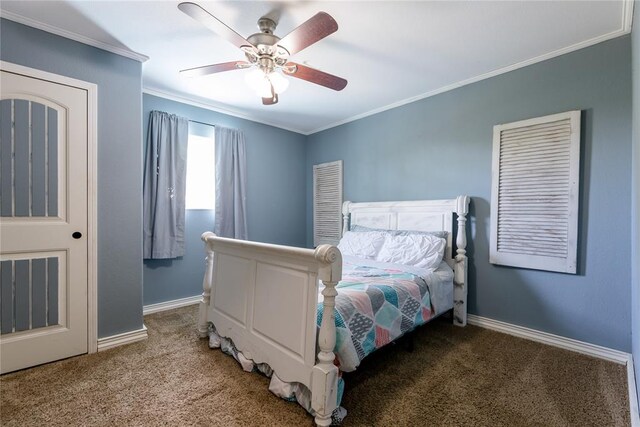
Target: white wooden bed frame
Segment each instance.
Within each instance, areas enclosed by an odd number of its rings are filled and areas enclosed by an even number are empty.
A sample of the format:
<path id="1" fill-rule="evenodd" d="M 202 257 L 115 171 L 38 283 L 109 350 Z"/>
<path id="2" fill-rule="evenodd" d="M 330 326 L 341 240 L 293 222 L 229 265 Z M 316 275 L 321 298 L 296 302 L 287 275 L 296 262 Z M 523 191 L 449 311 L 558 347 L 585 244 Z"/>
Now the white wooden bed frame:
<path id="1" fill-rule="evenodd" d="M 322 245 L 313 250 L 216 237 L 214 233 L 207 232 L 202 235 L 207 253 L 202 299 L 200 305 L 198 332 L 200 337 L 207 337 L 209 321 L 214 324 L 219 335 L 232 339 L 236 347 L 248 358 L 257 363 L 268 363 L 282 381 L 302 383 L 311 390 L 316 425 L 330 426 L 332 412 L 336 408 L 338 369 L 334 364 L 334 348 L 336 339 L 335 312 L 336 285 L 342 277 L 342 256 L 336 246 Z M 469 201 L 469 196 L 460 196 L 455 199 L 430 201 L 355 203 L 347 202 L 343 204 L 343 231 L 348 230 L 349 223 L 377 228 L 428 231 L 448 231 L 448 238 L 445 259 L 454 271 L 454 324 L 466 326 L 467 286 L 466 223 Z M 324 283 L 323 319 L 317 335 L 316 317 L 318 280 Z M 457 253 L 454 258 L 452 251 L 453 213 L 457 214 Z"/>

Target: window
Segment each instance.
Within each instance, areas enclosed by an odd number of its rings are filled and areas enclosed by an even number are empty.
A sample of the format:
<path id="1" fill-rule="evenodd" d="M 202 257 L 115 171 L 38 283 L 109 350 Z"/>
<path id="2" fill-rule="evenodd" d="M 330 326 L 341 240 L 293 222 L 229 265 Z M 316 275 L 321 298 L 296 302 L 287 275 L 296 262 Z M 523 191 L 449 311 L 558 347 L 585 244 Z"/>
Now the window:
<path id="1" fill-rule="evenodd" d="M 502 125 L 494 126 L 493 165 L 493 185 L 492 189 L 490 263 L 576 274 L 579 182 L 580 132 L 580 110 L 564 113 Z"/>
<path id="2" fill-rule="evenodd" d="M 185 201 L 186 209 L 197 210 L 213 210 L 215 207 L 215 141 L 212 131 L 209 136 L 202 136 L 191 133 L 189 136 L 187 154 L 186 188 Z"/>

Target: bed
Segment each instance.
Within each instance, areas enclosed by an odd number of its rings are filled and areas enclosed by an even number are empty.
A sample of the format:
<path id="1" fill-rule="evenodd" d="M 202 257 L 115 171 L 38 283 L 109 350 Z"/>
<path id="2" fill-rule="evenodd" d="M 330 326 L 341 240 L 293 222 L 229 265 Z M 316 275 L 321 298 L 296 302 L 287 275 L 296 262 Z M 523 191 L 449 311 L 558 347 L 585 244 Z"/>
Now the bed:
<path id="1" fill-rule="evenodd" d="M 212 324 L 218 335 L 230 339 L 243 356 L 259 364 L 267 364 L 283 382 L 302 384 L 310 390 L 310 405 L 314 412 L 316 425 L 330 426 L 333 412 L 336 408 L 340 369 L 336 364 L 336 339 L 340 324 L 340 315 L 336 326 L 336 297 L 343 286 L 337 286 L 343 276 L 343 257 L 337 246 L 321 245 L 314 250 L 223 238 L 206 231 L 202 236 L 207 254 L 202 298 L 199 311 L 198 332 L 200 337 L 206 338 Z M 441 302 L 437 313 L 427 313 L 424 320 L 428 321 L 452 308 L 454 325 L 466 326 L 467 273 L 466 238 L 466 225 L 469 202 L 468 195 L 446 200 L 357 203 L 347 202 L 343 203 L 343 234 L 356 226 L 390 230 L 410 230 L 428 232 L 446 232 L 446 244 L 443 261 L 450 267 L 453 274 L 449 302 Z M 453 250 L 454 236 L 456 245 L 455 254 Z M 368 267 L 381 269 L 376 264 Z M 322 320 L 318 326 L 319 312 Z"/>

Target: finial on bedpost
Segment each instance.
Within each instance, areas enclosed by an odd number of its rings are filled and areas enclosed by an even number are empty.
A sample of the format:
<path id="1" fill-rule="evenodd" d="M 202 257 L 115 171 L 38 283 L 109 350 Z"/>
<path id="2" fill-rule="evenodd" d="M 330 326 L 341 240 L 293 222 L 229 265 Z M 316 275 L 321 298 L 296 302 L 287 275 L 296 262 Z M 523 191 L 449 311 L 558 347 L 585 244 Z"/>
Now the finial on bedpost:
<path id="1" fill-rule="evenodd" d="M 348 230 L 349 232 L 349 207 L 351 203 L 350 201 L 344 201 L 342 207 L 343 222 L 342 235 L 344 235 Z"/>
<path id="2" fill-rule="evenodd" d="M 337 282 L 341 280 L 342 268 L 342 256 L 340 251 L 336 246 L 325 244 L 316 247 L 314 255 L 315 259 L 320 262 L 327 265 L 328 268 L 319 272 L 320 276 L 319 279 L 323 281 Z"/>
<path id="3" fill-rule="evenodd" d="M 467 276 L 468 260 L 466 254 L 466 247 L 467 243 L 466 230 L 467 215 L 469 210 L 469 206 L 470 198 L 465 195 L 457 196 L 456 204 L 457 224 L 458 222 L 456 244 L 457 248 L 455 260 L 454 277 L 454 324 L 460 326 L 466 326 L 467 320 L 467 294 L 468 290 L 467 281 Z"/>
<path id="4" fill-rule="evenodd" d="M 208 237 L 215 237 L 216 235 L 211 232 L 206 232 L 201 235 L 201 238 L 205 244 L 206 259 L 206 268 L 203 283 L 203 291 L 201 300 L 199 304 L 199 319 L 197 331 L 200 338 L 206 338 L 208 334 L 208 330 L 207 307 L 209 306 L 210 298 L 210 294 L 212 286 L 214 253 L 208 241 Z"/>
<path id="5" fill-rule="evenodd" d="M 312 407 L 316 413 L 315 421 L 318 426 L 330 426 L 332 421 L 331 416 L 337 405 L 337 391 L 338 369 L 334 364 L 335 355 L 333 351 L 336 343 L 335 310 L 335 298 L 337 294 L 336 285 L 341 280 L 342 264 L 341 252 L 337 247 L 329 245 L 320 245 L 315 251 L 315 259 L 327 266 L 318 272 L 324 286 L 322 293 L 323 297 L 323 314 L 320 329 L 318 333 L 318 344 L 320 351 L 317 356 L 318 362 L 314 367 L 312 373 Z"/>

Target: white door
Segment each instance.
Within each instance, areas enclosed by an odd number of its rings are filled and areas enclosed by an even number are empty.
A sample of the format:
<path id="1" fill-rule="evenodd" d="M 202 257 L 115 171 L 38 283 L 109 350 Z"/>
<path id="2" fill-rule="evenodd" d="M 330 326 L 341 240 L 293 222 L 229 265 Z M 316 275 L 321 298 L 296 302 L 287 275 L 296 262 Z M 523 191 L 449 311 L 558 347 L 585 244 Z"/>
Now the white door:
<path id="1" fill-rule="evenodd" d="M 88 95 L 86 90 L 2 70 L 0 80 L 0 302 L 0 371 L 4 373 L 84 353 L 88 351 L 87 302 L 87 241 L 87 181 Z"/>

